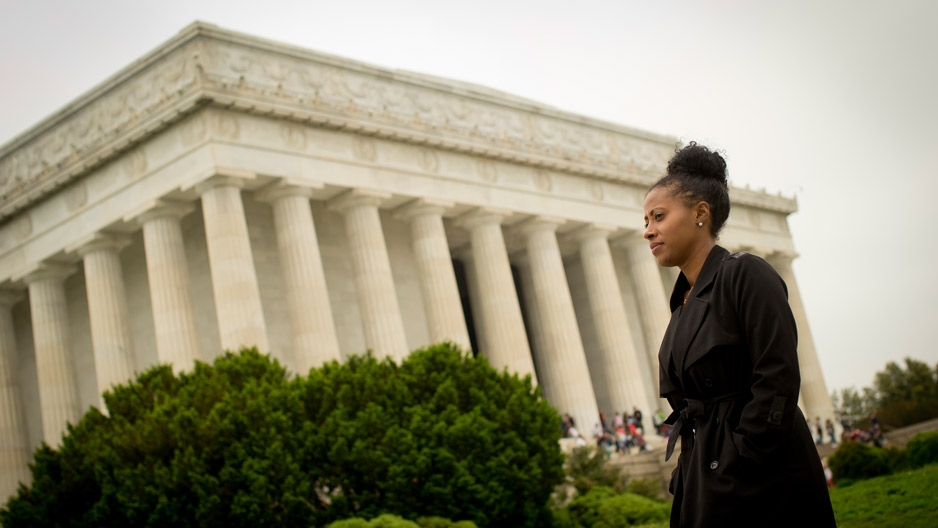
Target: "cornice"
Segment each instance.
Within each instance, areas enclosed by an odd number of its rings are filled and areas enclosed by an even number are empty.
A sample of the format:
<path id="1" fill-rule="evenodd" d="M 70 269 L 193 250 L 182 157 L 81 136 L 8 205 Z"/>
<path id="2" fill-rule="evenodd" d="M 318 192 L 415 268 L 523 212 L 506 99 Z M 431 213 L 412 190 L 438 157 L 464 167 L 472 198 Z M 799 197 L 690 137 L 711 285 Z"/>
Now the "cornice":
<path id="1" fill-rule="evenodd" d="M 788 197 L 784 196 L 780 193 L 775 195 L 769 194 L 762 190 L 756 191 L 748 188 L 730 187 L 730 198 L 732 204 L 745 205 L 761 209 L 787 214 L 792 214 L 798 210 L 798 204 L 796 197 Z"/>
<path id="2" fill-rule="evenodd" d="M 397 70 L 387 69 L 245 35 L 197 22 L 0 149 L 0 222 L 49 193 L 97 167 L 201 107 L 211 105 L 323 127 L 406 142 L 615 181 L 646 185 L 662 174 L 677 138 L 662 136 L 566 112 L 480 86 Z M 742 200 L 778 211 L 790 209 L 786 199 L 737 192 Z"/>

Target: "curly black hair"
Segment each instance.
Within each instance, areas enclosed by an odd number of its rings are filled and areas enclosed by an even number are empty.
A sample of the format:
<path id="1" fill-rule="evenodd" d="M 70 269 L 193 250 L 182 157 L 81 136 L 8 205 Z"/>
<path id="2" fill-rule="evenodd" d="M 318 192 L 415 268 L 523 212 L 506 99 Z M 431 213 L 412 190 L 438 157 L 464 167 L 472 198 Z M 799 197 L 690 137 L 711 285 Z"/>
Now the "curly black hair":
<path id="1" fill-rule="evenodd" d="M 705 200 L 709 205 L 712 219 L 710 229 L 712 235 L 716 238 L 724 226 L 729 215 L 730 209 L 726 164 L 724 158 L 717 152 L 691 141 L 688 145 L 682 148 L 676 148 L 675 154 L 668 163 L 666 175 L 657 181 L 649 190 L 659 187 L 668 188 L 673 195 L 682 199 L 689 206 Z"/>

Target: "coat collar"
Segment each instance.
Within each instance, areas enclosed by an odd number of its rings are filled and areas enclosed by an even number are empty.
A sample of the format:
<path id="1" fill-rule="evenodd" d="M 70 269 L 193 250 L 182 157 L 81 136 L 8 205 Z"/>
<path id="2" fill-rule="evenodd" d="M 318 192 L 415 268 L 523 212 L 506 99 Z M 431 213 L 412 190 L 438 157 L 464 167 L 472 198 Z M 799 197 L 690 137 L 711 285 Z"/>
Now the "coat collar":
<path id="1" fill-rule="evenodd" d="M 709 307 L 708 297 L 702 297 L 710 288 L 722 263 L 730 253 L 720 246 L 714 246 L 707 258 L 699 274 L 691 295 L 685 305 L 683 301 L 683 295 L 689 289 L 689 284 L 683 271 L 679 276 L 671 297 L 672 319 L 675 320 L 676 311 L 683 306 L 680 316 L 676 318 L 677 328 L 672 336 L 671 351 L 677 374 L 680 378 L 689 360 L 693 362 L 694 358 L 688 358 L 688 349 L 699 328 L 703 322 Z"/>
<path id="2" fill-rule="evenodd" d="M 698 297 L 712 282 L 723 260 L 729 255 L 728 251 L 719 245 L 715 245 L 709 254 L 700 272 L 691 298 Z M 681 272 L 676 282 L 670 298 L 670 306 L 672 313 L 684 304 L 683 295 L 690 287 L 689 283 L 683 272 Z"/>

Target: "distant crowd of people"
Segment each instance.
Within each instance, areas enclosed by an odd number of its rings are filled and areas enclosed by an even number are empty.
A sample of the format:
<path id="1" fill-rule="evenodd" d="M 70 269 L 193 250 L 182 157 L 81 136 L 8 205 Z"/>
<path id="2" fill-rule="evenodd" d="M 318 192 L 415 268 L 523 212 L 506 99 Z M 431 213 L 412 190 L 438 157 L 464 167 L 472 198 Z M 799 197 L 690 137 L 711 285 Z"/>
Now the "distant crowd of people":
<path id="1" fill-rule="evenodd" d="M 856 441 L 878 447 L 884 447 L 885 439 L 876 411 L 874 411 L 870 418 L 870 425 L 869 429 L 864 429 L 852 426 L 848 422 L 845 417 L 841 417 L 841 423 L 843 427 L 842 439 L 845 441 Z"/>
<path id="2" fill-rule="evenodd" d="M 838 445 L 839 441 L 856 441 L 878 447 L 883 447 L 885 440 L 881 426 L 875 410 L 870 417 L 870 427 L 866 430 L 849 423 L 845 416 L 840 417 L 840 421 L 842 428 L 842 433 L 839 439 L 835 431 L 835 424 L 830 418 L 826 419 L 822 425 L 821 417 L 816 417 L 812 428 L 814 433 L 816 445 L 821 445 L 827 443 L 834 445 Z M 825 436 L 828 441 L 825 443 Z"/>
<path id="3" fill-rule="evenodd" d="M 645 450 L 649 449 L 645 437 L 645 429 L 642 412 L 634 407 L 632 413 L 616 411 L 611 421 L 600 411 L 599 416 L 599 421 L 594 424 L 592 432 L 592 441 L 608 455 L 614 453 L 631 453 L 632 449 Z M 589 445 L 586 437 L 577 429 L 575 419 L 567 412 L 562 418 L 561 426 L 563 438 L 575 438 L 577 446 Z M 660 410 L 652 419 L 655 433 L 667 437 L 670 427 L 664 424 L 665 416 Z"/>

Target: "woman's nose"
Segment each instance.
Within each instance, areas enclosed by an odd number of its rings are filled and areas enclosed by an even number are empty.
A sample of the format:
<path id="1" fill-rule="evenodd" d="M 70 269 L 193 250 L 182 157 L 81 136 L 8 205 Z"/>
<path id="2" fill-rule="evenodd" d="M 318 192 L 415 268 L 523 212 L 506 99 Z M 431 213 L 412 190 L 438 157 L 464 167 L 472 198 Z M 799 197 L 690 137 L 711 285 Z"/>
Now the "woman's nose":
<path id="1" fill-rule="evenodd" d="M 654 236 L 654 232 L 650 226 L 649 226 L 647 227 L 646 227 L 644 232 L 643 235 L 644 238 L 649 240 Z"/>

